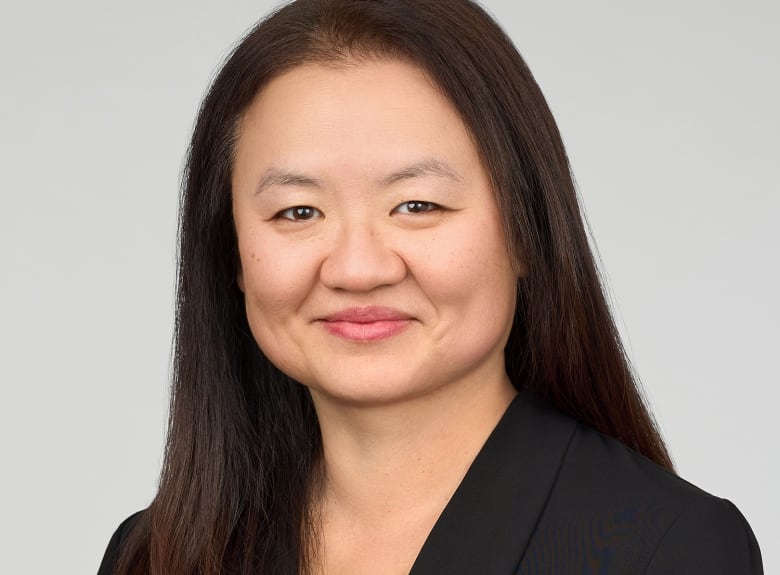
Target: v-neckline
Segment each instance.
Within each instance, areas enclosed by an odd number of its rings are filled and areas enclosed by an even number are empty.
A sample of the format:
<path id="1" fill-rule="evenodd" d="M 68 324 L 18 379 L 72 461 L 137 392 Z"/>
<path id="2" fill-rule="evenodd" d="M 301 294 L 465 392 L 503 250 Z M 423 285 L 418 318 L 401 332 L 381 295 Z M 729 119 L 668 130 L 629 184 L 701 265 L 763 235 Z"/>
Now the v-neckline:
<path id="1" fill-rule="evenodd" d="M 428 536 L 408 575 L 475 575 L 509 575 L 517 571 L 522 557 L 543 510 L 576 427 L 575 421 L 548 408 L 523 391 L 511 403 L 480 451 Z"/>

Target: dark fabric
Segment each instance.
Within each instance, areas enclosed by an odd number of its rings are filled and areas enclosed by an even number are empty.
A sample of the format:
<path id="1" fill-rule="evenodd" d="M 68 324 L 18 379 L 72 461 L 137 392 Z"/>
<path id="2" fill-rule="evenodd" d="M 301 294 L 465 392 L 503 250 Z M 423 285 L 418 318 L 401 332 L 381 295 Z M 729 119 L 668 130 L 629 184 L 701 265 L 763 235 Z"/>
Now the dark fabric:
<path id="1" fill-rule="evenodd" d="M 424 575 L 437 573 L 510 574 L 517 568 L 518 560 L 535 529 L 560 469 L 568 447 L 577 427 L 574 421 L 551 412 L 547 418 L 534 417 L 532 402 L 515 399 L 488 439 L 428 537 L 411 571 L 411 575 Z"/>
<path id="2" fill-rule="evenodd" d="M 410 575 L 478 575 L 759 575 L 763 572 L 758 545 L 745 519 L 730 502 L 711 496 L 615 441 L 548 407 L 522 392 L 510 407 L 470 469 L 421 550 Z"/>
<path id="3" fill-rule="evenodd" d="M 127 533 L 131 530 L 133 526 L 140 517 L 142 512 L 137 512 L 126 519 L 121 523 L 112 536 L 109 542 L 98 570 L 98 575 L 111 575 L 115 569 L 120 547 Z"/>
<path id="4" fill-rule="evenodd" d="M 515 399 L 485 444 L 428 537 L 409 575 L 759 575 L 763 573 L 760 551 L 749 525 L 731 502 L 711 496 L 613 440 L 544 405 L 525 392 Z M 111 539 L 98 575 L 109 575 L 121 541 L 137 515 L 125 521 Z"/>

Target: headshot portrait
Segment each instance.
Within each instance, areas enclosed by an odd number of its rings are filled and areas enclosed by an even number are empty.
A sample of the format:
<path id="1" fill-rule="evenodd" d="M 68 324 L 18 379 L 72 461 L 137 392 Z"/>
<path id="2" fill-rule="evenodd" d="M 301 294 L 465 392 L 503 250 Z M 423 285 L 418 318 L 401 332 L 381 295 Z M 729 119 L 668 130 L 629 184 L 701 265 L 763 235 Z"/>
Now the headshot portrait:
<path id="1" fill-rule="evenodd" d="M 9 464 L 5 489 L 9 572 L 96 572 L 100 575 L 298 575 L 762 574 L 780 566 L 774 547 L 780 474 L 773 422 L 780 375 L 776 367 L 780 285 L 777 164 L 780 84 L 774 69 L 780 49 L 769 24 L 777 9 L 694 3 L 684 6 L 528 6 L 515 2 L 456 0 L 295 0 L 221 6 L 61 10 L 37 29 L 37 14 L 19 13 L 18 29 L 31 31 L 8 71 L 4 236 L 10 273 L 4 289 L 4 432 Z M 42 538 L 54 552 L 38 558 Z"/>

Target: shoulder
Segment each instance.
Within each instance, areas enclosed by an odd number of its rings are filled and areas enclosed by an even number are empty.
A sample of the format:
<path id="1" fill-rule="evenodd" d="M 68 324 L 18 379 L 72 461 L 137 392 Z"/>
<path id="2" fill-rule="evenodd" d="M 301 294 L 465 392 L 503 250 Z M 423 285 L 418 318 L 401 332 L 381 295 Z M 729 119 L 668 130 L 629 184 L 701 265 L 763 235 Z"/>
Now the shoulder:
<path id="1" fill-rule="evenodd" d="M 761 554 L 757 542 L 749 525 L 737 508 L 729 501 L 709 496 L 694 499 L 679 513 L 663 535 L 647 567 L 647 574 L 664 574 L 679 571 L 689 573 L 724 574 L 763 574 Z"/>
<path id="2" fill-rule="evenodd" d="M 603 566 L 609 566 L 607 572 L 680 573 L 734 574 L 762 573 L 760 552 L 754 536 L 745 519 L 732 503 L 709 494 L 616 441 L 580 424 L 576 425 L 529 553 L 552 548 L 573 549 Z"/>
<path id="3" fill-rule="evenodd" d="M 119 554 L 119 551 L 127 535 L 133 528 L 141 518 L 144 512 L 139 511 L 125 519 L 117 528 L 110 539 L 105 552 L 98 571 L 98 575 L 111 575 L 114 571 Z"/>

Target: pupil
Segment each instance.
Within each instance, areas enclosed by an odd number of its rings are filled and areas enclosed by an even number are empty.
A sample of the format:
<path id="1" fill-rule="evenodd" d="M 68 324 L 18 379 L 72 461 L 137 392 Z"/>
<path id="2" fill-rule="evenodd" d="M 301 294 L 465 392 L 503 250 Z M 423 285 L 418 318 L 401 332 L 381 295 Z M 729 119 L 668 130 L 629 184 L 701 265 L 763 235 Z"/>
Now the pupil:
<path id="1" fill-rule="evenodd" d="M 298 207 L 300 208 L 296 208 L 296 216 L 300 219 L 307 219 L 310 215 L 310 209 L 305 207 Z"/>

